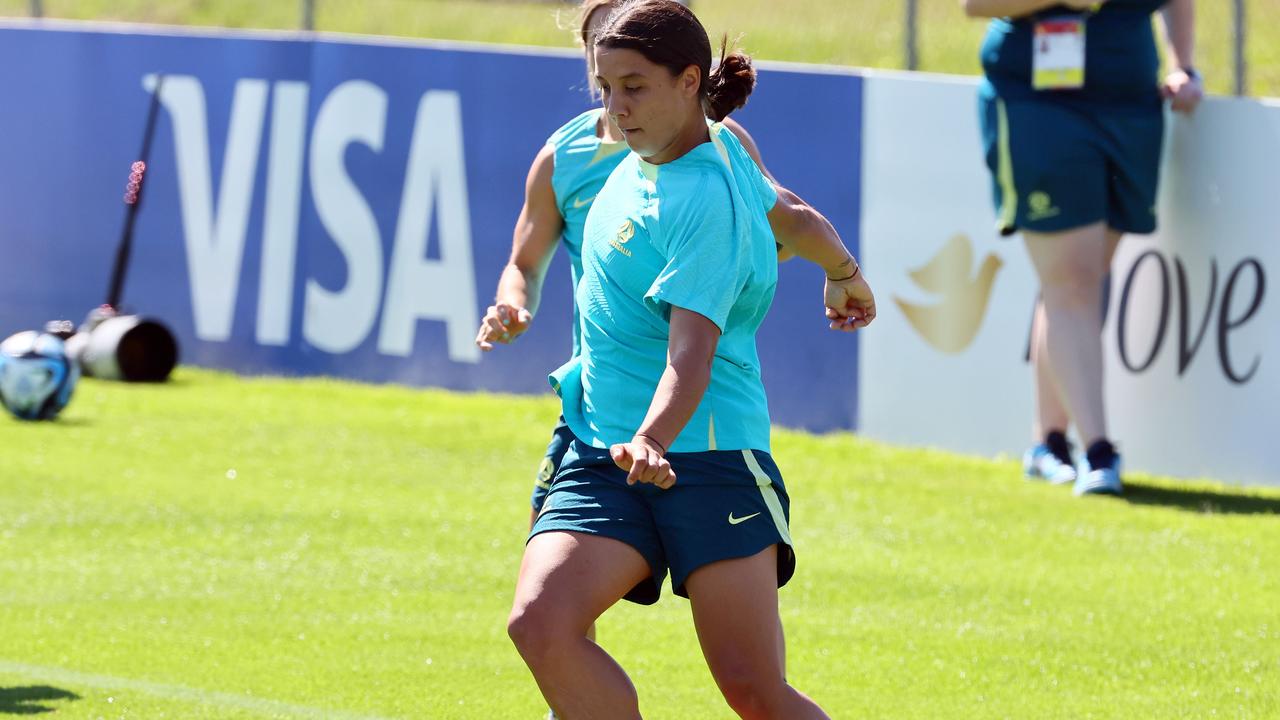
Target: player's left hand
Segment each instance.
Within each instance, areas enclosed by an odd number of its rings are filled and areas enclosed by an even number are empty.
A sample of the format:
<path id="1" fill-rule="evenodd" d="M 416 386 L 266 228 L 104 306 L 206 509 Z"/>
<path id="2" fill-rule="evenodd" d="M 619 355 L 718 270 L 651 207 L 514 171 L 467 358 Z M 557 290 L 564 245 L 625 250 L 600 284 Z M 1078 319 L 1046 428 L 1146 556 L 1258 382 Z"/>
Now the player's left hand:
<path id="1" fill-rule="evenodd" d="M 665 453 L 655 442 L 646 437 L 637 435 L 630 442 L 615 444 L 610 448 L 610 456 L 617 466 L 624 471 L 628 471 L 627 484 L 646 483 L 655 485 L 662 489 L 668 489 L 676 483 L 676 475 L 669 461 L 664 457 Z"/>
<path id="2" fill-rule="evenodd" d="M 826 279 L 824 289 L 824 303 L 830 329 L 845 332 L 852 332 L 868 326 L 876 317 L 876 307 L 874 295 L 863 274 L 860 270 L 854 278 L 841 281 Z"/>
<path id="3" fill-rule="evenodd" d="M 1167 75 L 1161 86 L 1162 95 L 1170 100 L 1172 110 L 1190 114 L 1194 111 L 1203 98 L 1204 93 L 1201 80 L 1197 77 L 1193 77 L 1181 69 L 1176 69 Z"/>

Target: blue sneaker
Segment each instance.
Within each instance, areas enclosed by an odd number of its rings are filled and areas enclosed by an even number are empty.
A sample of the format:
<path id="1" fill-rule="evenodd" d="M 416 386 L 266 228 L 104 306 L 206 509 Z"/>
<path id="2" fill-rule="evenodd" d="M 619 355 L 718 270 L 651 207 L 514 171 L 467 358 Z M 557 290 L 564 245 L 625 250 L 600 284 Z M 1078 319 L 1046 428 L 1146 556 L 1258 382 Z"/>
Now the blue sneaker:
<path id="1" fill-rule="evenodd" d="M 1042 443 L 1029 448 L 1024 454 L 1023 460 L 1024 476 L 1030 480 L 1045 480 L 1054 485 L 1071 483 L 1077 480 L 1077 472 L 1069 457 L 1064 460 L 1054 453 L 1047 444 Z"/>
<path id="2" fill-rule="evenodd" d="M 1077 496 L 1092 494 L 1120 495 L 1124 492 L 1120 476 L 1121 468 L 1121 455 L 1112 452 L 1109 463 L 1093 467 L 1087 456 L 1082 457 L 1080 468 L 1072 493 Z"/>

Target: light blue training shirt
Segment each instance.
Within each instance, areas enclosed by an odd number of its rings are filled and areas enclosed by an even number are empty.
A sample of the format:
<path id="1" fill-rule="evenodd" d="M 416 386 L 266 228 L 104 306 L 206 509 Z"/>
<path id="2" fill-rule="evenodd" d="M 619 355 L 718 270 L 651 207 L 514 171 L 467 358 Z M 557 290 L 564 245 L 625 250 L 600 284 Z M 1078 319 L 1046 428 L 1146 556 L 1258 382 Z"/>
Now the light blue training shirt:
<path id="1" fill-rule="evenodd" d="M 646 415 L 666 365 L 672 306 L 694 311 L 712 320 L 722 331 L 713 362 L 709 387 L 688 424 L 668 450 L 674 452 L 752 449 L 770 451 L 770 422 L 754 337 L 772 301 L 777 283 L 777 249 L 766 215 L 777 201 L 777 192 L 730 131 L 719 123 L 709 126 L 710 140 L 671 162 L 656 166 L 629 152 L 599 192 L 587 218 L 581 251 L 582 275 L 575 294 L 581 334 L 581 353 L 550 376 L 551 384 L 561 396 L 565 419 L 578 439 L 600 448 L 631 440 Z"/>

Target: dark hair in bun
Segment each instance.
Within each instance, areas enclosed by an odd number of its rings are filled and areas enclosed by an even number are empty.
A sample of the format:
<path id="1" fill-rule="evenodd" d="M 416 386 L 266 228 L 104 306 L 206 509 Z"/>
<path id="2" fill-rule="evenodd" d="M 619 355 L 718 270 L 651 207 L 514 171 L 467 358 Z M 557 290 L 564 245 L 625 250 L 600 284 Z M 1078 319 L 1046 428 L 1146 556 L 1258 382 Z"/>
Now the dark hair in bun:
<path id="1" fill-rule="evenodd" d="M 616 8 L 609 16 L 594 39 L 596 46 L 637 50 L 651 62 L 666 67 L 674 77 L 693 64 L 700 69 L 702 79 L 700 91 L 708 117 L 719 122 L 745 104 L 755 85 L 756 75 L 750 57 L 740 52 L 727 53 L 727 38 L 722 40 L 720 62 L 713 71 L 711 67 L 711 47 L 706 31 L 695 15 L 685 6 L 674 0 L 629 0 Z"/>

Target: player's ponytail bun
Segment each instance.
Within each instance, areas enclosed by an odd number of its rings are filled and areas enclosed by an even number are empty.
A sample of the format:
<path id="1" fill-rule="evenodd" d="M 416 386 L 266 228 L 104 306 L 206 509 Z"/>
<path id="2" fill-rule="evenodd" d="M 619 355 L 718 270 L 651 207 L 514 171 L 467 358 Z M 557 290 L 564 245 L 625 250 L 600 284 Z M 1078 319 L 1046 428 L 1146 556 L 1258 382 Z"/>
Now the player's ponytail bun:
<path id="1" fill-rule="evenodd" d="M 744 106 L 756 83 L 756 73 L 750 57 L 738 51 L 727 53 L 727 39 L 722 41 L 720 62 L 710 73 L 707 79 L 706 90 L 708 116 L 719 123 L 735 110 Z"/>

